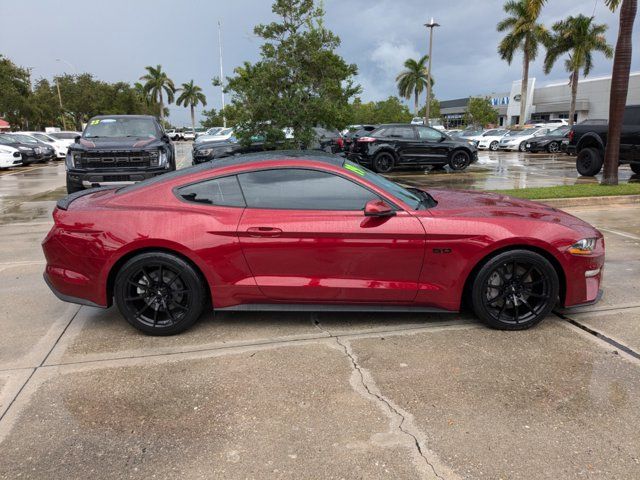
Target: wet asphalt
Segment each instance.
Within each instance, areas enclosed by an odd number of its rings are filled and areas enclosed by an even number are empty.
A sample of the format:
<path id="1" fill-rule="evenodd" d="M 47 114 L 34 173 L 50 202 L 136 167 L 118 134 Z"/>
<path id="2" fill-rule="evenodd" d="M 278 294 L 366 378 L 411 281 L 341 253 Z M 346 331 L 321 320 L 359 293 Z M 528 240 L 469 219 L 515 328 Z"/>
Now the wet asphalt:
<path id="1" fill-rule="evenodd" d="M 640 478 L 640 223 L 640 205 L 622 205 L 575 208 L 568 211 L 596 225 L 604 233 L 607 246 L 603 300 L 598 305 L 552 315 L 536 328 L 523 332 L 499 332 L 486 329 L 469 315 L 257 313 L 207 314 L 191 331 L 171 338 L 146 337 L 128 326 L 115 309 L 103 310 L 66 304 L 55 299 L 41 279 L 44 261 L 39 244 L 50 227 L 54 201 L 64 194 L 64 165 L 52 164 L 0 172 L 0 416 L 0 479 L 243 478 L 334 478 L 623 479 Z M 464 173 L 434 172 L 400 172 L 392 176 L 406 183 L 480 190 L 579 183 L 571 157 L 491 152 Z M 178 144 L 181 165 L 189 163 L 189 144 Z M 630 178 L 629 169 L 621 169 L 621 179 Z"/>

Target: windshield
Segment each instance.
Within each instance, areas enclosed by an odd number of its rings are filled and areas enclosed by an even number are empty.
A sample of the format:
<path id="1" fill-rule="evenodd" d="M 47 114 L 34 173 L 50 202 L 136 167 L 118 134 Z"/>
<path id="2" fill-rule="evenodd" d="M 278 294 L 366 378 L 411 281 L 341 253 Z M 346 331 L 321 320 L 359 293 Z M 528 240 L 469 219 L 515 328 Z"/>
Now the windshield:
<path id="1" fill-rule="evenodd" d="M 0 144 L 7 145 L 11 145 L 17 143 L 13 139 L 7 136 L 3 135 L 4 136 L 0 136 Z"/>
<path id="2" fill-rule="evenodd" d="M 52 139 L 46 135 L 38 133 L 35 133 L 31 134 L 31 136 L 39 140 L 50 143 L 54 140 Z"/>
<path id="3" fill-rule="evenodd" d="M 10 137 L 14 139 L 14 140 L 18 142 L 23 143 L 37 144 L 38 142 L 37 140 L 31 137 L 26 135 L 16 134 L 11 134 Z"/>
<path id="4" fill-rule="evenodd" d="M 228 129 L 223 129 L 216 133 L 214 134 L 217 136 L 222 136 L 231 134 L 233 130 L 230 128 L 226 128 Z"/>
<path id="5" fill-rule="evenodd" d="M 567 126 L 563 126 L 554 130 L 549 133 L 550 136 L 565 136 L 571 128 Z"/>
<path id="6" fill-rule="evenodd" d="M 413 193 L 394 182 L 365 168 L 360 165 L 345 159 L 342 167 L 362 177 L 366 180 L 379 187 L 410 206 L 414 209 L 418 209 L 422 203 L 422 199 L 418 195 Z"/>
<path id="7" fill-rule="evenodd" d="M 120 138 L 125 137 L 148 138 L 157 138 L 160 136 L 155 123 L 151 118 L 131 117 L 117 117 L 113 118 L 106 118 L 94 119 L 89 122 L 83 134 L 83 138 Z"/>

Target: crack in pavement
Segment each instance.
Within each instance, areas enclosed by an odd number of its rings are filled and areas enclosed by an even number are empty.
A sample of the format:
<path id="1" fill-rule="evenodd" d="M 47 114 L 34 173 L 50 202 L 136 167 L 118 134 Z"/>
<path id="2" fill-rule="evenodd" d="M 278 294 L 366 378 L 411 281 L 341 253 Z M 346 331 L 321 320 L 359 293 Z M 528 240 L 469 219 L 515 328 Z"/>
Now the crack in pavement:
<path id="1" fill-rule="evenodd" d="M 391 401 L 384 397 L 375 384 L 370 374 L 363 369 L 358 362 L 356 355 L 348 345 L 340 340 L 340 336 L 336 336 L 321 326 L 319 321 L 315 315 L 313 315 L 313 323 L 316 328 L 332 337 L 350 361 L 354 370 L 358 374 L 360 383 L 370 398 L 376 403 L 383 406 L 383 409 L 389 412 L 391 417 L 395 417 L 398 428 L 403 435 L 409 437 L 410 443 L 414 445 L 417 455 L 423 460 L 426 465 L 427 469 L 431 471 L 436 478 L 443 480 L 445 478 L 438 474 L 434 465 L 429 459 L 422 446 L 418 437 L 420 434 L 418 429 L 407 420 L 407 414 L 403 413 L 400 408 L 393 405 Z M 412 432 L 417 429 L 417 433 Z"/>

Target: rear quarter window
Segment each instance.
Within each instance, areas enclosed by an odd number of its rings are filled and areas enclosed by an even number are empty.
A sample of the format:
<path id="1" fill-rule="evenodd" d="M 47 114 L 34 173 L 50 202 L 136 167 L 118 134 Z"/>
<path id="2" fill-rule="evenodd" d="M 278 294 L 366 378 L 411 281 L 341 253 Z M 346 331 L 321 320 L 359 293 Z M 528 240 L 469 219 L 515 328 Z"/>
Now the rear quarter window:
<path id="1" fill-rule="evenodd" d="M 245 207 L 245 201 L 236 176 L 225 177 L 207 180 L 179 188 L 177 191 L 178 196 L 185 201 L 194 203 L 219 206 L 238 207 Z"/>

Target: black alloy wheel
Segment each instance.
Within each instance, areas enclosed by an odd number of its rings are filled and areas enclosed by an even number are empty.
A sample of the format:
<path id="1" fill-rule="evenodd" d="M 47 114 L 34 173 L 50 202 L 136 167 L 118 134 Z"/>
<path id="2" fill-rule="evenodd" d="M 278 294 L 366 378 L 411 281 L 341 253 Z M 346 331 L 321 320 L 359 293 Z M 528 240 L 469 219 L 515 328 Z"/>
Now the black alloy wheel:
<path id="1" fill-rule="evenodd" d="M 469 165 L 471 159 L 469 154 L 464 150 L 455 150 L 452 155 L 449 164 L 450 168 L 455 171 L 462 171 L 466 169 Z"/>
<path id="2" fill-rule="evenodd" d="M 499 148 L 499 142 L 497 141 L 492 141 L 490 144 L 489 149 L 492 151 L 497 151 Z"/>
<path id="3" fill-rule="evenodd" d="M 201 315 L 206 298 L 203 282 L 191 265 L 180 258 L 170 254 L 159 252 L 151 252 L 134 257 L 125 264 L 118 273 L 115 282 L 115 300 L 119 310 L 129 323 L 143 332 L 154 335 L 172 335 L 183 331 L 190 327 Z"/>
<path id="4" fill-rule="evenodd" d="M 560 150 L 560 146 L 558 142 L 553 141 L 551 142 L 550 142 L 547 148 L 548 152 L 551 153 L 558 153 Z"/>
<path id="5" fill-rule="evenodd" d="M 519 149 L 520 152 L 525 152 L 526 150 L 526 142 L 521 142 L 518 149 Z"/>
<path id="6" fill-rule="evenodd" d="M 392 154 L 388 152 L 381 152 L 376 155 L 373 161 L 373 166 L 375 171 L 379 173 L 388 173 L 394 168 L 395 160 Z"/>
<path id="7" fill-rule="evenodd" d="M 481 269 L 473 282 L 472 299 L 473 308 L 477 316 L 490 327 L 505 330 L 519 330 L 528 328 L 540 322 L 556 306 L 559 290 L 558 274 L 548 260 L 536 253 L 524 250 L 516 250 L 500 254 L 488 261 Z"/>

